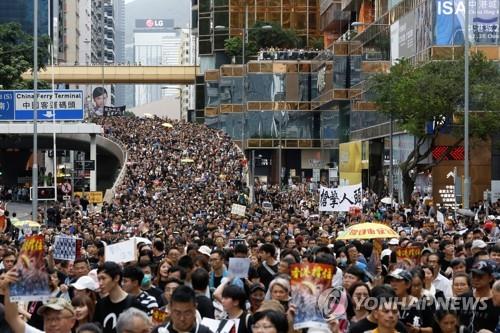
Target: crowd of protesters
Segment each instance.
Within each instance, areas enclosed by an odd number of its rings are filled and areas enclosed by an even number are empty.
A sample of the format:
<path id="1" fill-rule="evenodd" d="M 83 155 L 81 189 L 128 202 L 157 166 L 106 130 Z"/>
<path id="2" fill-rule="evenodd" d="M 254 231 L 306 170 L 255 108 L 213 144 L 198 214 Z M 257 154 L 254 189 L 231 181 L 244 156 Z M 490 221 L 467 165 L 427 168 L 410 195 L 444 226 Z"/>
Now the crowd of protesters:
<path id="1" fill-rule="evenodd" d="M 164 119 L 110 117 L 97 120 L 108 136 L 122 143 L 128 151 L 126 172 L 113 200 L 98 206 L 90 204 L 83 198 L 75 200 L 71 207 L 56 203 L 37 217 L 43 226 L 37 232 L 45 236 L 46 266 L 52 298 L 46 302 L 12 303 L 9 298 L 9 285 L 19 279 L 15 268 L 23 238 L 22 232 L 7 224 L 7 231 L 1 235 L 0 257 L 2 305 L 0 309 L 0 332 L 31 333 L 101 333 L 286 333 L 294 331 L 293 322 L 298 308 L 291 300 L 290 267 L 297 263 L 319 263 L 333 266 L 332 288 L 345 291 L 347 297 L 345 312 L 329 306 L 324 319 L 328 325 L 325 333 L 400 332 L 407 333 L 499 332 L 500 283 L 497 279 L 500 260 L 500 244 L 496 243 L 499 234 L 500 202 L 491 203 L 487 211 L 483 202 L 473 205 L 474 217 L 466 217 L 415 196 L 409 205 L 385 206 L 373 192 L 366 190 L 363 197 L 363 211 L 355 214 L 319 214 L 317 195 L 307 183 L 293 184 L 283 191 L 276 186 L 257 183 L 252 199 L 243 178 L 246 164 L 240 151 L 224 133 L 199 125 L 175 121 L 166 126 Z M 372 240 L 341 241 L 336 238 L 345 228 L 361 221 L 384 223 L 399 233 L 399 238 L 385 239 L 379 251 Z M 52 257 L 54 236 L 59 234 L 73 235 L 84 240 L 81 256 L 73 261 L 56 261 Z M 120 263 L 105 261 L 105 246 L 134 237 L 138 237 L 136 262 Z M 228 262 L 231 257 L 251 259 L 247 278 L 235 278 L 228 273 Z M 419 247 L 420 256 L 417 262 L 399 260 L 396 251 L 406 247 Z M 232 204 L 246 205 L 245 216 L 231 214 Z M 204 318 L 220 320 L 216 329 L 200 324 Z M 154 316 L 159 311 L 166 315 L 159 320 Z M 318 332 L 317 328 L 308 328 L 308 333 Z M 227 323 L 233 324 L 230 330 L 224 331 Z"/>

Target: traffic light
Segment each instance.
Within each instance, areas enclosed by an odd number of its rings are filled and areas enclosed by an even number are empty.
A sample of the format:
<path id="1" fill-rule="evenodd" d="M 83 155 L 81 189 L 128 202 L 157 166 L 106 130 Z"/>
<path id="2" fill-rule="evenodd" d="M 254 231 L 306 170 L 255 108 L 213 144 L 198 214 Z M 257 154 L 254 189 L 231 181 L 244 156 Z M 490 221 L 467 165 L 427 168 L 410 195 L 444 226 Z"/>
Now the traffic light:
<path id="1" fill-rule="evenodd" d="M 38 190 L 38 199 L 41 200 L 54 200 L 55 198 L 55 188 L 53 187 L 39 187 Z"/>
<path id="2" fill-rule="evenodd" d="M 38 196 L 38 200 L 55 200 L 56 198 L 55 188 L 53 187 L 38 187 L 38 192 L 37 190 Z M 33 188 L 31 186 L 30 188 L 30 200 L 32 200 L 32 192 Z"/>

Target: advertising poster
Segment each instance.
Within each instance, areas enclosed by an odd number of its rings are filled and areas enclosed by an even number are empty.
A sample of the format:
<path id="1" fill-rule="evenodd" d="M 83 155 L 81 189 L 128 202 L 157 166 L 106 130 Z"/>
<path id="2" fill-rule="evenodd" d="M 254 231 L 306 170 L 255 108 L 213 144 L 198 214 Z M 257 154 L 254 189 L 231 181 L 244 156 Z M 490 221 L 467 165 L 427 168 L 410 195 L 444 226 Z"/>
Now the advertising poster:
<path id="1" fill-rule="evenodd" d="M 93 87 L 92 92 L 92 103 L 90 112 L 90 116 L 94 117 L 97 116 L 104 116 L 105 106 L 111 107 L 111 98 L 108 92 L 108 87 L 102 86 L 96 86 L 98 87 Z"/>
<path id="2" fill-rule="evenodd" d="M 301 264 L 295 264 L 291 265 L 291 290 L 292 298 L 291 303 L 296 304 L 296 314 L 294 318 L 294 330 L 306 328 L 327 328 L 328 326 L 325 319 L 324 310 L 318 301 L 323 292 L 328 290 L 331 286 L 332 278 L 334 274 L 334 267 L 329 265 L 312 263 L 308 264 L 303 263 Z M 329 301 L 325 303 L 329 305 Z"/>
<path id="3" fill-rule="evenodd" d="M 24 242 L 15 267 L 16 267 L 18 275 L 18 281 L 10 286 L 10 298 L 12 302 L 43 301 L 48 300 L 50 296 L 50 292 L 48 284 L 48 274 L 45 269 L 44 252 L 44 235 L 37 235 L 35 236 L 27 236 Z"/>
<path id="4" fill-rule="evenodd" d="M 463 0 L 435 0 L 434 45 L 463 45 L 464 41 L 465 6 L 467 2 Z M 469 33 L 469 39 L 472 44 L 494 45 L 498 45 L 500 33 L 499 30 L 499 16 L 500 2 L 497 0 L 469 0 L 469 25 L 468 29 Z"/>

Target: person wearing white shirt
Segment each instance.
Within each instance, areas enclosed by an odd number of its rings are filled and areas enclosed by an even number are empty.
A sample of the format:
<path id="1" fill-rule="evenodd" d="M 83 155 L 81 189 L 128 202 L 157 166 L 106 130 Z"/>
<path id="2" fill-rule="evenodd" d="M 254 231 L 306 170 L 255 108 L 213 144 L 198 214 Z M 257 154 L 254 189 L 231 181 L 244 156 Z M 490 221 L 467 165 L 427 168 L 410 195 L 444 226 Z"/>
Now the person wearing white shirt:
<path id="1" fill-rule="evenodd" d="M 434 277 L 432 284 L 436 290 L 441 290 L 444 294 L 447 299 L 452 297 L 453 295 L 452 289 L 452 285 L 451 281 L 441 274 L 440 273 L 441 266 L 440 265 L 440 259 L 439 254 L 433 253 L 428 256 L 427 264 L 431 267 L 433 271 Z"/>

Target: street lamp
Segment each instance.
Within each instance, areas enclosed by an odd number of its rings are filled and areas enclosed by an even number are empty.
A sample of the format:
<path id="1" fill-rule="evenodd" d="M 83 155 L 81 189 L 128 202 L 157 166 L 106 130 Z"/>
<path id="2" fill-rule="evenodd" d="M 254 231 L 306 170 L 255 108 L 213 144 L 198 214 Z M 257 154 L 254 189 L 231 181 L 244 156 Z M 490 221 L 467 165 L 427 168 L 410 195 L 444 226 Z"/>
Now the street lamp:
<path id="1" fill-rule="evenodd" d="M 464 72 L 464 186 L 463 197 L 464 209 L 469 209 L 469 203 L 470 189 L 471 181 L 469 175 L 469 1 L 467 0 L 465 5 L 464 22 L 464 27 L 465 31 L 464 36 L 464 61 L 465 65 Z"/>
<path id="2" fill-rule="evenodd" d="M 38 116 L 37 103 L 38 75 L 38 0 L 33 0 L 33 24 L 34 28 L 33 33 L 33 83 L 33 153 L 32 176 L 32 220 L 37 221 L 38 219 L 38 146 L 37 135 L 38 137 L 37 120 Z"/>
<path id="3" fill-rule="evenodd" d="M 354 21 L 356 22 L 352 22 L 351 25 L 352 27 L 367 26 L 387 26 L 390 24 L 376 23 L 372 23 L 364 22 Z"/>

